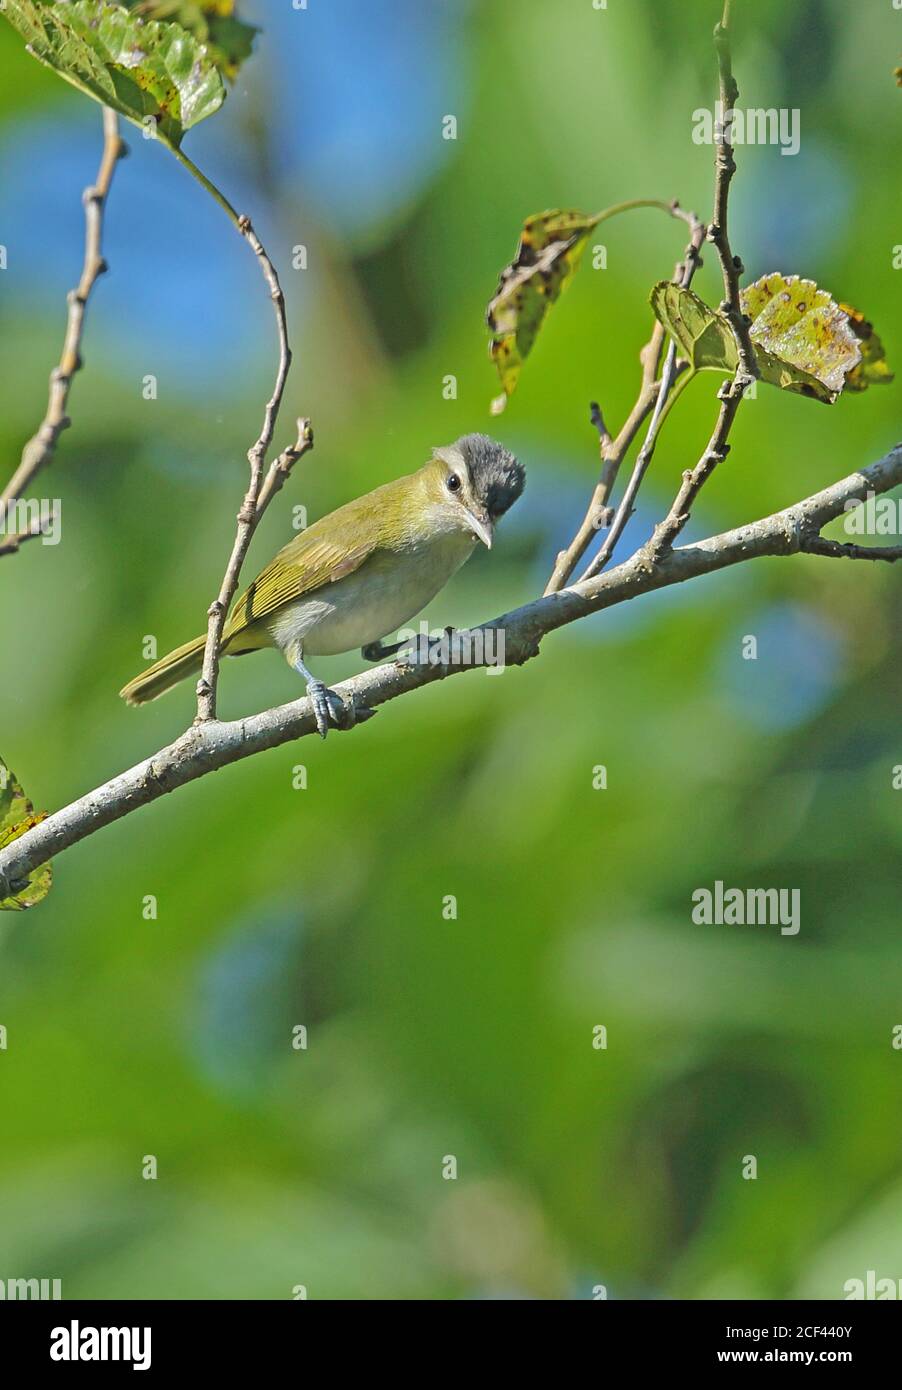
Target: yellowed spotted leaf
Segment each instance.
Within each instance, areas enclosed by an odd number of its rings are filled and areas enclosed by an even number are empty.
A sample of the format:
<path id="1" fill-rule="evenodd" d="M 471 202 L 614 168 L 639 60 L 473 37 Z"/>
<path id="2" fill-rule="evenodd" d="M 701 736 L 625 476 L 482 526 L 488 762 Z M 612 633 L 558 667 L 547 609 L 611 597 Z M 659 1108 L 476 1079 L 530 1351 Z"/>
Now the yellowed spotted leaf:
<path id="1" fill-rule="evenodd" d="M 741 291 L 741 308 L 750 320 L 750 334 L 761 379 L 770 384 L 829 403 L 836 400 L 863 357 L 859 333 L 854 331 L 847 312 L 811 280 L 772 273 L 761 278 Z M 729 320 L 690 291 L 663 280 L 652 289 L 651 300 L 655 313 L 695 370 L 714 370 L 728 375 L 737 369 L 738 355 L 735 338 Z"/>
<path id="2" fill-rule="evenodd" d="M 870 323 L 859 310 L 847 304 L 841 304 L 841 308 L 848 316 L 851 329 L 859 340 L 861 352 L 861 361 L 852 371 L 846 379 L 845 390 L 860 392 L 872 385 L 888 384 L 893 381 L 894 375 L 888 365 L 883 344 Z"/>
<path id="3" fill-rule="evenodd" d="M 45 818 L 46 813 L 35 811 L 14 774 L 0 761 L 0 851 Z M 51 865 L 47 863 L 31 872 L 24 883 L 15 886 L 15 891 L 8 897 L 0 899 L 0 910 L 25 910 L 39 903 L 49 892 L 52 881 Z"/>
<path id="4" fill-rule="evenodd" d="M 492 413 L 500 413 L 515 388 L 524 362 L 534 343 L 548 310 L 569 282 L 577 268 L 589 235 L 600 219 L 600 215 L 588 216 L 577 211 L 556 209 L 533 215 L 525 222 L 514 259 L 502 272 L 497 290 L 487 309 L 487 322 L 492 335 L 489 353 L 497 368 L 503 391 L 492 403 Z"/>

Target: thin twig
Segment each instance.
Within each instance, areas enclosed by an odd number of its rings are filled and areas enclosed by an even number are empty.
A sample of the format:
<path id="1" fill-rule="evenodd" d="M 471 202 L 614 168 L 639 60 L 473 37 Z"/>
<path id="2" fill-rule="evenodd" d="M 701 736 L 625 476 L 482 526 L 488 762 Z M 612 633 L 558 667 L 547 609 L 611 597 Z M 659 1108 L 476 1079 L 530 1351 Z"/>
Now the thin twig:
<path id="1" fill-rule="evenodd" d="M 693 469 L 684 471 L 678 492 L 664 520 L 657 525 L 650 543 L 650 553 L 657 559 L 672 545 L 687 523 L 697 496 L 717 466 L 729 453 L 728 437 L 744 394 L 759 374 L 749 330 L 749 321 L 741 310 L 739 278 L 743 270 L 741 259 L 733 254 L 728 236 L 728 206 L 730 187 L 736 168 L 732 145 L 729 138 L 733 110 L 738 97 L 738 88 L 733 74 L 729 40 L 730 0 L 724 0 L 722 19 L 714 31 L 719 77 L 719 98 L 724 119 L 723 129 L 715 138 L 714 152 L 715 176 L 714 210 L 707 238 L 715 246 L 721 266 L 725 297 L 720 307 L 732 327 L 737 349 L 738 365 L 732 380 L 718 390 L 720 405 L 717 422 L 704 453 Z"/>
<path id="2" fill-rule="evenodd" d="M 892 563 L 902 559 L 902 545 L 867 547 L 852 543 L 845 543 L 823 537 L 815 532 L 802 534 L 800 547 L 803 552 L 828 557 L 883 561 Z"/>
<path id="3" fill-rule="evenodd" d="M 671 340 L 668 350 L 646 436 L 636 460 L 629 480 L 602 546 L 582 574 L 581 579 L 586 580 L 601 572 L 608 563 L 635 508 L 635 502 L 639 489 L 652 460 L 662 424 L 677 398 L 679 388 L 671 394 L 672 385 L 678 374 L 676 344 Z M 688 217 L 691 233 L 684 260 L 675 268 L 674 281 L 686 289 L 700 263 L 700 248 L 705 235 L 705 225 L 692 213 Z M 689 378 L 689 374 L 681 380 L 684 386 Z"/>
<path id="4" fill-rule="evenodd" d="M 675 548 L 656 560 L 645 546 L 624 562 L 589 581 L 542 597 L 458 637 L 475 656 L 472 664 L 388 663 L 372 668 L 334 687 L 345 705 L 373 708 L 428 684 L 492 662 L 493 645 L 478 640 L 479 632 L 504 632 L 506 665 L 518 665 L 536 656 L 544 635 L 596 612 L 622 604 L 638 596 L 757 558 L 796 555 L 809 545 L 811 537 L 871 494 L 883 494 L 902 484 L 902 442 L 877 462 L 776 514 L 686 547 Z M 211 721 L 193 725 L 172 744 L 43 820 L 0 851 L 0 900 L 19 888 L 27 875 L 48 859 L 161 796 L 233 762 L 316 732 L 311 700 L 304 698 L 235 722 Z"/>
<path id="5" fill-rule="evenodd" d="M 653 412 L 643 444 L 637 457 L 626 488 L 616 510 L 607 535 L 600 549 L 587 566 L 580 578 L 584 581 L 601 572 L 609 560 L 635 508 L 635 499 L 653 456 L 661 424 L 666 415 L 667 404 L 671 401 L 670 390 L 676 371 L 676 346 L 671 340 L 665 362 Z"/>
<path id="6" fill-rule="evenodd" d="M 262 427 L 258 438 L 248 451 L 250 478 L 237 518 L 237 530 L 219 592 L 208 608 L 208 626 L 201 675 L 197 683 L 197 712 L 195 722 L 201 723 L 216 719 L 216 700 L 222 635 L 227 614 L 236 591 L 242 567 L 255 530 L 265 509 L 278 487 L 270 487 L 264 506 L 260 506 L 264 462 L 273 438 L 292 356 L 288 338 L 284 296 L 275 267 L 254 229 L 249 217 L 239 214 L 217 187 L 180 148 L 169 146 L 173 154 L 214 199 L 255 253 L 269 288 L 275 314 L 279 347 L 279 359 L 273 392 L 265 407 Z M 302 452 L 312 446 L 312 431 L 310 441 Z"/>
<path id="7" fill-rule="evenodd" d="M 724 127 L 715 134 L 714 151 L 715 182 L 714 209 L 706 238 L 715 246 L 722 271 L 725 298 L 720 307 L 732 327 L 737 349 L 738 365 L 733 379 L 719 389 L 720 408 L 715 428 L 703 454 L 694 468 L 683 472 L 681 485 L 665 519 L 657 525 L 650 543 L 650 553 L 656 560 L 672 545 L 688 521 L 696 496 L 729 450 L 728 438 L 741 400 L 758 373 L 748 322 L 741 308 L 739 278 L 743 270 L 741 259 L 733 254 L 728 235 L 728 207 L 730 187 L 736 167 L 730 133 L 734 108 L 739 92 L 733 73 L 729 39 L 730 0 L 724 0 L 722 19 L 713 32 L 718 64 L 719 98 Z M 619 525 L 621 532 L 632 511 L 632 502 L 649 464 L 644 456 L 649 442 L 648 437 L 638 458 L 624 500 L 629 496 L 629 506 L 625 511 L 622 503 L 603 547 L 582 578 L 598 572 L 607 561 L 618 537 L 611 538 Z M 652 453 L 658 432 L 649 428 Z"/>
<path id="8" fill-rule="evenodd" d="M 722 126 L 719 132 L 715 123 L 714 151 L 715 155 L 715 182 L 713 215 L 707 233 L 708 239 L 715 247 L 721 267 L 725 297 L 720 307 L 732 326 L 737 345 L 739 364 L 737 382 L 746 377 L 740 391 L 745 390 L 758 373 L 749 331 L 749 322 L 741 309 L 739 280 L 744 268 L 741 260 L 731 249 L 728 230 L 728 206 L 730 187 L 736 167 L 731 137 L 733 113 L 740 93 L 733 73 L 729 34 L 731 0 L 724 0 L 722 17 L 713 34 L 718 63 L 719 93 Z"/>
<path id="9" fill-rule="evenodd" d="M 695 467 L 684 471 L 678 492 L 664 520 L 656 525 L 650 544 L 651 554 L 657 558 L 670 548 L 687 523 L 696 498 L 716 467 L 728 454 L 730 446 L 726 441 L 743 395 L 734 390 L 734 382 L 724 382 L 717 393 L 721 403 L 715 429 L 704 452 Z"/>
<path id="10" fill-rule="evenodd" d="M 604 426 L 599 405 L 592 403 L 590 415 L 593 424 L 599 429 L 601 472 L 584 517 L 570 544 L 559 553 L 545 590 L 546 594 L 557 592 L 567 583 L 578 563 L 599 531 L 611 522 L 614 514 L 609 502 L 621 464 L 641 426 L 655 406 L 659 390 L 657 372 L 665 331 L 660 323 L 656 321 L 651 337 L 640 353 L 642 376 L 639 394 L 627 419 L 616 438 L 612 439 Z M 675 201 L 664 205 L 671 215 L 684 221 L 690 226 L 691 236 L 685 260 L 675 267 L 674 278 L 677 283 L 688 285 L 701 262 L 699 253 L 706 229 L 693 212 L 684 209 Z"/>
<path id="11" fill-rule="evenodd" d="M 297 438 L 295 444 L 286 448 L 270 465 L 260 490 L 257 502 L 257 516 L 259 520 L 276 494 L 284 485 L 297 461 L 314 447 L 314 439 L 311 421 L 307 418 L 298 418 L 297 423 Z"/>
<path id="12" fill-rule="evenodd" d="M 639 429 L 653 407 L 658 391 L 658 382 L 652 379 L 648 384 L 643 380 L 639 395 L 625 423 L 615 439 L 611 441 L 609 435 L 600 436 L 601 473 L 583 520 L 568 547 L 558 554 L 552 574 L 546 586 L 545 594 L 555 593 L 564 587 L 592 540 L 613 516 L 609 501 L 620 465 Z M 599 408 L 593 403 L 591 417 L 596 424 L 594 412 Z M 644 348 L 643 355 L 646 361 L 650 355 Z"/>
<path id="13" fill-rule="evenodd" d="M 71 424 L 66 411 L 72 379 L 82 365 L 81 347 L 87 303 L 96 281 L 108 268 L 102 253 L 103 215 L 116 164 L 126 149 L 119 135 L 117 114 L 104 106 L 103 111 L 104 145 L 96 182 L 84 189 L 83 198 L 85 213 L 85 245 L 82 271 L 78 285 L 67 296 L 68 310 L 67 325 L 60 361 L 50 374 L 48 402 L 44 418 L 37 431 L 24 447 L 19 465 L 0 494 L 0 515 L 9 502 L 23 498 L 41 469 L 51 462 L 60 434 Z M 13 552 L 18 547 L 11 542 L 30 538 L 26 535 L 10 539 L 0 550 L 0 554 Z"/>
<path id="14" fill-rule="evenodd" d="M 33 526 L 12 536 L 0 536 L 0 555 L 15 553 L 25 543 L 30 540 L 35 539 L 43 535 L 44 531 L 42 523 L 38 522 Z"/>

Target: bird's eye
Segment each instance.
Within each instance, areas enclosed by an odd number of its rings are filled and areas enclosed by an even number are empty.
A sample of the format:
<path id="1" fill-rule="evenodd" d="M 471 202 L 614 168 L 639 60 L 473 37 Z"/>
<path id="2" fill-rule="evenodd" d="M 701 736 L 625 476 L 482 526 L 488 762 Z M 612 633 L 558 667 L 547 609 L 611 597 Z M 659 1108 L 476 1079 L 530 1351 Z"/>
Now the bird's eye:
<path id="1" fill-rule="evenodd" d="M 450 492 L 455 493 L 459 491 L 461 486 L 461 479 L 456 473 L 452 473 L 448 476 L 447 483 L 447 487 Z"/>

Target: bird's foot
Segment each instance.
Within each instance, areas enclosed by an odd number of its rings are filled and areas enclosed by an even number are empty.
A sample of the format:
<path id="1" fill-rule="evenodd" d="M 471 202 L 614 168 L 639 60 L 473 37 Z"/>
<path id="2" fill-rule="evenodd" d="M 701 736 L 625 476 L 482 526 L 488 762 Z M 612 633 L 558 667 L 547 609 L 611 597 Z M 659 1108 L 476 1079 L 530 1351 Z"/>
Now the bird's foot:
<path id="1" fill-rule="evenodd" d="M 331 721 L 339 730 L 348 730 L 376 715 L 377 711 L 365 706 L 359 706 L 352 702 L 346 704 L 337 693 L 318 680 L 312 679 L 307 682 L 307 695 L 311 699 L 318 734 L 325 740 Z"/>
<path id="2" fill-rule="evenodd" d="M 361 654 L 364 660 L 371 662 L 380 662 L 396 654 L 407 642 L 401 641 L 390 644 L 385 644 L 378 640 L 364 646 L 361 650 Z"/>
<path id="3" fill-rule="evenodd" d="M 307 682 L 307 694 L 311 701 L 316 722 L 317 730 L 321 738 L 326 739 L 330 722 L 334 722 L 337 727 L 342 727 L 345 720 L 345 707 L 339 696 L 322 682 L 316 679 L 312 679 Z"/>

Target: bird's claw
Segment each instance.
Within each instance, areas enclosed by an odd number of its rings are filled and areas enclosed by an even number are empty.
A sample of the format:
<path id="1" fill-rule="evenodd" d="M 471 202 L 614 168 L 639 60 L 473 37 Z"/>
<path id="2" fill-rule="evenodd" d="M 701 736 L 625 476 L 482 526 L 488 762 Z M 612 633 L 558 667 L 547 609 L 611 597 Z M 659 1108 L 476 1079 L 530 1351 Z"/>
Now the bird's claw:
<path id="1" fill-rule="evenodd" d="M 307 694 L 311 701 L 317 729 L 321 739 L 327 736 L 330 720 L 341 728 L 345 719 L 345 707 L 339 696 L 319 680 L 312 680 L 307 683 Z"/>
<path id="2" fill-rule="evenodd" d="M 358 706 L 352 702 L 346 705 L 337 693 L 318 680 L 312 680 L 307 683 L 307 692 L 312 704 L 317 730 L 321 738 L 326 739 L 330 722 L 342 730 L 349 730 L 357 724 L 365 722 L 376 714 L 377 710 L 364 706 Z"/>

